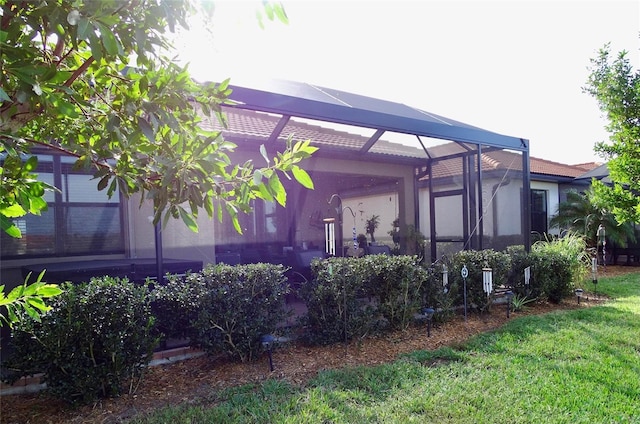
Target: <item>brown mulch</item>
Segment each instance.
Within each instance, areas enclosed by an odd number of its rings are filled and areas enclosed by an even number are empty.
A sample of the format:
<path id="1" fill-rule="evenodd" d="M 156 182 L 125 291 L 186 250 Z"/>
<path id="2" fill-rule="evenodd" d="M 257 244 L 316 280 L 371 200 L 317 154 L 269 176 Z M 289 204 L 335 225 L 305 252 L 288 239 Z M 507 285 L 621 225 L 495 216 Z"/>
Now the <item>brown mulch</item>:
<path id="1" fill-rule="evenodd" d="M 506 312 L 499 305 L 489 314 L 469 313 L 466 322 L 463 316 L 457 316 L 454 320 L 434 327 L 428 339 L 424 326 L 416 326 L 402 332 L 398 332 L 381 337 L 362 340 L 345 345 L 341 344 L 323 347 L 312 347 L 294 343 L 273 351 L 274 372 L 270 372 L 266 354 L 257 361 L 250 363 L 236 363 L 206 356 L 202 356 L 177 363 L 150 368 L 134 394 L 101 401 L 93 405 L 74 408 L 43 393 L 0 396 L 0 423 L 118 423 L 160 407 L 171 405 L 209 403 L 216 398 L 215 393 L 226 388 L 246 384 L 259 383 L 267 379 L 280 379 L 302 387 L 322 370 L 362 365 L 374 365 L 394 361 L 400 354 L 422 349 L 434 350 L 443 346 L 460 344 L 471 336 L 498 328 L 507 321 Z M 528 306 L 524 311 L 511 314 L 511 319 L 519 316 L 543 314 L 551 311 L 593 306 L 606 299 L 586 293 L 590 300 L 579 305 L 571 298 L 559 304 L 538 303 Z M 608 266 L 601 275 L 610 276 L 639 271 L 636 267 Z"/>

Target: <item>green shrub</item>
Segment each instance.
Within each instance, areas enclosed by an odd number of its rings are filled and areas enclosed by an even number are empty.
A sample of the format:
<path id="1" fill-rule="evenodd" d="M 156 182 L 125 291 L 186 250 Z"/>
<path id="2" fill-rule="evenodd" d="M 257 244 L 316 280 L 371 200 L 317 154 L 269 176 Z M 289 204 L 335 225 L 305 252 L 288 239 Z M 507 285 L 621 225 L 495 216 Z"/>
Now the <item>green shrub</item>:
<path id="1" fill-rule="evenodd" d="M 491 301 L 483 290 L 483 268 L 487 266 L 492 269 L 493 276 L 492 279 L 493 288 L 507 284 L 507 277 L 511 268 L 510 257 L 507 253 L 494 251 L 490 249 L 479 251 L 461 251 L 455 254 L 451 261 L 452 264 L 449 276 L 458 287 L 458 296 L 456 300 L 456 304 L 464 304 L 463 298 L 464 282 L 461 276 L 461 270 L 465 264 L 468 271 L 468 275 L 466 283 L 467 291 L 467 304 L 480 310 L 485 310 L 490 309 Z"/>
<path id="2" fill-rule="evenodd" d="M 537 242 L 532 246 L 531 253 L 527 254 L 523 248 L 513 248 L 509 249 L 512 265 L 509 280 L 515 294 L 532 298 L 545 298 L 554 303 L 560 302 L 563 298 L 572 294 L 575 284 L 581 282 L 588 272 L 589 262 L 589 257 L 586 252 L 586 245 L 582 236 L 569 233 L 560 238 L 549 238 Z M 524 285 L 524 268 L 531 266 L 531 274 L 530 285 L 528 294 Z"/>
<path id="3" fill-rule="evenodd" d="M 190 338 L 193 345 L 195 336 L 193 323 L 197 320 L 201 299 L 206 293 L 207 288 L 202 273 L 189 273 L 185 276 L 170 275 L 164 284 L 156 285 L 151 292 L 151 305 L 153 314 L 155 318 L 155 329 L 158 335 L 164 339 L 171 338 L 179 339 Z"/>
<path id="4" fill-rule="evenodd" d="M 534 262 L 531 279 L 535 282 L 535 286 L 540 288 L 541 295 L 553 303 L 558 303 L 565 297 L 571 294 L 573 290 L 572 277 L 572 263 L 569 257 L 557 251 L 532 251 L 531 254 Z"/>
<path id="5" fill-rule="evenodd" d="M 569 232 L 562 237 L 536 242 L 531 249 L 532 253 L 555 255 L 563 257 L 569 267 L 570 276 L 569 283 L 579 283 L 585 278 L 589 271 L 590 263 L 590 257 L 587 253 L 586 244 L 584 237 L 578 234 Z"/>
<path id="6" fill-rule="evenodd" d="M 423 286 L 427 284 L 428 273 L 419 263 L 418 256 L 397 256 L 371 255 L 361 259 L 367 272 L 367 294 L 376 300 L 377 311 L 386 321 L 391 329 L 406 329 L 414 321 L 414 316 L 424 305 L 421 294 Z"/>
<path id="7" fill-rule="evenodd" d="M 535 278 L 535 257 L 524 250 L 524 246 L 513 246 L 507 249 L 507 251 L 511 258 L 511 268 L 508 279 L 510 286 L 515 296 L 524 297 L 531 299 L 539 298 L 543 295 L 543 291 L 539 279 Z M 528 288 L 525 284 L 524 273 L 526 267 L 530 267 L 530 279 Z"/>
<path id="8" fill-rule="evenodd" d="M 375 309 L 367 293 L 367 284 L 372 270 L 367 268 L 367 263 L 359 258 L 330 258 L 326 260 L 313 260 L 312 265 L 312 272 L 315 278 L 300 289 L 299 294 L 302 300 L 306 303 L 307 313 L 302 319 L 302 323 L 305 329 L 304 338 L 308 343 L 326 345 L 354 338 L 360 338 L 379 330 L 380 323 L 376 318 Z"/>
<path id="9" fill-rule="evenodd" d="M 427 282 L 421 287 L 422 307 L 432 307 L 435 311 L 433 318 L 433 322 L 445 322 L 451 319 L 455 313 L 455 301 L 458 296 L 458 287 L 455 279 L 451 278 L 451 262 L 442 260 L 432 264 L 426 269 L 427 277 Z M 448 282 L 447 286 L 443 286 L 443 266 L 447 265 L 448 275 Z"/>
<path id="10" fill-rule="evenodd" d="M 18 376 L 42 372 L 49 391 L 54 395 L 70 402 L 86 403 L 100 397 L 116 396 L 123 392 L 125 382 L 132 382 L 141 376 L 149 361 L 158 340 L 152 336 L 153 321 L 147 287 L 135 285 L 127 280 L 104 277 L 92 279 L 89 283 L 63 285 L 63 293 L 51 301 L 52 310 L 45 314 L 40 322 L 29 320 L 19 323 L 14 328 L 11 341 L 13 353 L 7 362 L 8 366 L 18 371 Z"/>
<path id="11" fill-rule="evenodd" d="M 289 292 L 289 285 L 284 274 L 285 268 L 281 265 L 259 263 L 254 264 L 230 266 L 222 264 L 214 266 L 207 266 L 201 273 L 207 292 L 201 297 L 198 317 L 195 323 L 197 334 L 197 342 L 209 353 L 224 353 L 231 357 L 239 359 L 244 362 L 253 359 L 261 348 L 260 337 L 265 334 L 272 334 L 276 331 L 277 325 L 282 323 L 287 317 L 284 300 L 285 295 Z"/>

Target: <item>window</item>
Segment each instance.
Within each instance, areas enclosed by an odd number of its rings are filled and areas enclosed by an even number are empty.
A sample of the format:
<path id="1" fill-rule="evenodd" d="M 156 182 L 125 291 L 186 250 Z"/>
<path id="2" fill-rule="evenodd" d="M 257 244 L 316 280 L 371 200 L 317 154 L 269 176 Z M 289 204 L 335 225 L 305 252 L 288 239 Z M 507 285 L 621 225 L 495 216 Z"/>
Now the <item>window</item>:
<path id="1" fill-rule="evenodd" d="M 547 233 L 548 229 L 547 198 L 547 190 L 541 190 L 531 189 L 531 231 L 541 235 Z"/>
<path id="2" fill-rule="evenodd" d="M 225 214 L 222 222 L 215 220 L 215 230 L 216 244 L 225 246 L 232 245 L 247 245 L 251 244 L 256 245 L 278 242 L 285 242 L 287 234 L 285 225 L 286 217 L 285 209 L 277 206 L 276 202 L 268 202 L 260 200 L 255 200 L 251 206 L 252 210 L 249 214 L 239 213 L 238 218 L 242 230 L 242 234 L 238 234 L 235 230 L 228 215 Z"/>
<path id="3" fill-rule="evenodd" d="M 16 225 L 22 230 L 22 238 L 16 239 L 1 233 L 1 253 L 3 258 L 62 256 L 124 253 L 123 219 L 120 198 L 116 193 L 110 200 L 105 191 L 97 191 L 97 182 L 86 172 L 74 169 L 75 158 L 56 155 L 37 155 L 39 163 L 36 171 L 40 179 L 58 188 L 60 192 L 46 192 L 45 199 L 48 203 L 48 210 L 43 212 L 41 216 L 28 215 L 16 220 Z"/>

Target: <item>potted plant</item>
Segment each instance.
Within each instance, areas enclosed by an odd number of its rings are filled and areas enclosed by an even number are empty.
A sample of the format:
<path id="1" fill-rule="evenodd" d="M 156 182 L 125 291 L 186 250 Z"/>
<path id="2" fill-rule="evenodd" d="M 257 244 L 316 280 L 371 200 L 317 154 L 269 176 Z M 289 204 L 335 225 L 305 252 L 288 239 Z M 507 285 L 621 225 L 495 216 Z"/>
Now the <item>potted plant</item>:
<path id="1" fill-rule="evenodd" d="M 375 230 L 378 228 L 379 224 L 379 215 L 374 214 L 366 220 L 365 229 L 366 233 L 370 235 L 372 244 L 375 243 L 375 239 L 374 234 Z"/>

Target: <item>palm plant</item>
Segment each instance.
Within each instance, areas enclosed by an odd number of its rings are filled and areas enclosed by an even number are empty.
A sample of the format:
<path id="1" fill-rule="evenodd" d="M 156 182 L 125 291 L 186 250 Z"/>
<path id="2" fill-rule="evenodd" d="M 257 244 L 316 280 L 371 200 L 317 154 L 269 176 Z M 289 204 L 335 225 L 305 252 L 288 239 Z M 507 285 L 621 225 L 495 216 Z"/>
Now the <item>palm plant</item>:
<path id="1" fill-rule="evenodd" d="M 377 229 L 379 225 L 380 219 L 379 215 L 374 214 L 369 218 L 366 221 L 365 225 L 365 229 L 366 233 L 370 235 L 371 239 L 372 244 L 373 243 L 375 242 L 374 233 L 376 229 Z"/>
<path id="2" fill-rule="evenodd" d="M 575 190 L 571 190 L 567 192 L 567 200 L 562 202 L 558 206 L 557 213 L 550 219 L 550 226 L 573 232 L 584 236 L 587 246 L 591 247 L 595 247 L 597 242 L 596 232 L 600 223 L 605 227 L 607 239 L 611 242 L 619 246 L 624 246 L 628 241 L 635 242 L 635 237 L 634 226 L 630 223 L 619 224 L 611 213 L 604 207 L 595 203 L 593 199 L 593 191 L 591 188 L 584 193 L 580 193 Z"/>

